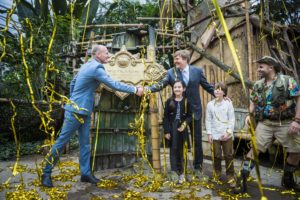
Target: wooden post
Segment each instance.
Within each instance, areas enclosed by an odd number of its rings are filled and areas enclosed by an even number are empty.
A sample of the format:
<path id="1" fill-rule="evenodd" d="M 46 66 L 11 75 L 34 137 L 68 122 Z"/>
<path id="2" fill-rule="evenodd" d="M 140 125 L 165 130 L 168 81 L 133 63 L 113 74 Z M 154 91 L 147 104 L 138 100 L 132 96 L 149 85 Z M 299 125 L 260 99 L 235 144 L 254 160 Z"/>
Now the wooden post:
<path id="1" fill-rule="evenodd" d="M 106 24 L 90 25 L 82 26 L 78 26 L 78 28 L 88 28 L 86 29 L 95 28 L 109 28 L 107 27 L 115 28 L 120 27 L 125 28 L 136 27 L 141 28 L 145 26 L 146 25 L 139 23 L 141 24 Z"/>
<path id="2" fill-rule="evenodd" d="M 160 136 L 159 129 L 158 114 L 157 99 L 157 95 L 156 93 L 152 93 L 150 97 L 150 118 L 152 146 L 152 160 L 153 168 L 156 172 L 160 173 L 161 168 L 160 159 Z M 149 45 L 147 49 L 147 57 L 149 61 L 155 62 L 155 50 L 154 46 Z"/>
<path id="3" fill-rule="evenodd" d="M 253 80 L 253 74 L 252 53 L 252 26 L 250 22 L 249 11 L 250 8 L 248 0 L 245 0 L 246 12 L 246 28 L 247 36 L 248 52 L 248 71 L 250 80 Z"/>
<path id="4" fill-rule="evenodd" d="M 92 31 L 91 30 L 89 44 L 88 45 L 88 49 L 87 49 L 84 61 L 85 64 L 87 62 L 89 58 L 88 55 L 89 51 L 88 53 L 89 49 L 92 50 L 92 48 L 94 37 L 94 32 Z"/>

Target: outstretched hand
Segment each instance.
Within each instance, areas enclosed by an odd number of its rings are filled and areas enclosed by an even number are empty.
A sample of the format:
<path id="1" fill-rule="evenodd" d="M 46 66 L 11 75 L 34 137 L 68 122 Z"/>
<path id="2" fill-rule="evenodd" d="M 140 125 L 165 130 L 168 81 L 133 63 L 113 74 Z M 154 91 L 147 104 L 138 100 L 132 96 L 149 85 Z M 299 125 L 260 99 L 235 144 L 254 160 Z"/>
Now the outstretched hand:
<path id="1" fill-rule="evenodd" d="M 171 134 L 170 133 L 166 133 L 165 136 L 166 139 L 169 140 L 171 139 Z"/>
<path id="2" fill-rule="evenodd" d="M 289 134 L 293 135 L 297 135 L 300 129 L 300 124 L 297 122 L 293 121 L 290 125 L 288 132 Z"/>
<path id="3" fill-rule="evenodd" d="M 139 86 L 138 85 L 136 95 L 138 96 L 142 96 L 144 94 L 144 90 L 143 87 Z"/>
<path id="4" fill-rule="evenodd" d="M 226 96 L 225 95 L 224 100 L 231 102 L 232 102 L 230 98 Z"/>

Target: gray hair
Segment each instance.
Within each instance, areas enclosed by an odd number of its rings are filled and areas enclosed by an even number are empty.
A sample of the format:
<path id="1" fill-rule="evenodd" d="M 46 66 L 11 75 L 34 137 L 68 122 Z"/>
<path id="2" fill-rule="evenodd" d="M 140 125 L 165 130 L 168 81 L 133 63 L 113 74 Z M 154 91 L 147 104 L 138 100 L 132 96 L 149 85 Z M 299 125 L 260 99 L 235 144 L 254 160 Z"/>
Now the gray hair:
<path id="1" fill-rule="evenodd" d="M 91 51 L 92 55 L 92 56 L 96 55 L 97 52 L 101 52 L 102 51 L 107 47 L 103 45 L 94 45 L 92 49 L 92 53 Z"/>
<path id="2" fill-rule="evenodd" d="M 179 50 L 175 52 L 174 57 L 174 58 L 178 56 L 179 56 L 185 60 L 187 60 L 187 63 L 189 63 L 190 59 L 190 52 L 187 50 Z"/>

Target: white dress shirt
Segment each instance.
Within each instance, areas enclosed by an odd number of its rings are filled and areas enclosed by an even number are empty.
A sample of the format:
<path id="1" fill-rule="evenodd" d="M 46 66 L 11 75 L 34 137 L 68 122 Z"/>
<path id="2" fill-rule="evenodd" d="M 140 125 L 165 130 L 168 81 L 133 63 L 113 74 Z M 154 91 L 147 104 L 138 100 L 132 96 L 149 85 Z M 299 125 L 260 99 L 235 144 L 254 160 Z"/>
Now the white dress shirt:
<path id="1" fill-rule="evenodd" d="M 222 135 L 227 132 L 233 136 L 234 126 L 235 120 L 234 109 L 232 103 L 232 102 L 223 99 L 221 102 L 218 102 L 214 99 L 207 104 L 206 115 L 205 123 L 206 127 L 206 130 L 207 134 L 211 134 L 213 139 L 215 140 L 219 140 Z"/>

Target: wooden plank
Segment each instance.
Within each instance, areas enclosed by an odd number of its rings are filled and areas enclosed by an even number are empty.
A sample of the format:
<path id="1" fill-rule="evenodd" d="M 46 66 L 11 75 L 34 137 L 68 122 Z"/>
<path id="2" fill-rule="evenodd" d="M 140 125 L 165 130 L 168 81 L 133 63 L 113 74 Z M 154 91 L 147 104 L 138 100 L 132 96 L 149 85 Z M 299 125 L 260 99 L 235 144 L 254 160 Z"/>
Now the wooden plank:
<path id="1" fill-rule="evenodd" d="M 211 18 L 212 14 L 210 14 L 206 15 L 207 16 L 201 18 L 200 20 L 196 21 L 189 25 L 185 27 L 184 27 L 183 31 L 187 30 L 193 27 L 198 24 L 199 24 L 204 21 L 210 18 Z M 222 10 L 228 7 L 230 7 L 244 2 L 244 0 L 239 0 L 241 1 L 238 1 L 224 5 L 221 5 L 220 9 Z M 212 13 L 216 11 L 217 10 L 213 9 L 210 12 Z"/>
<path id="2" fill-rule="evenodd" d="M 206 49 L 209 45 L 211 41 L 211 40 L 215 34 L 216 30 L 215 25 L 214 27 L 213 23 L 216 23 L 216 27 L 218 27 L 220 23 L 218 22 L 220 21 L 215 21 L 211 22 L 209 26 L 208 26 L 206 30 L 203 34 L 200 39 L 201 41 L 201 43 L 203 47 L 203 49 Z"/>
<path id="3" fill-rule="evenodd" d="M 203 97 L 202 101 L 203 105 L 202 108 L 206 108 L 207 102 L 208 94 L 201 86 L 201 89 L 203 93 Z M 205 77 L 207 77 L 209 68 L 209 66 L 205 65 L 204 72 Z M 204 116 L 203 119 L 205 116 L 205 111 L 204 113 L 205 109 L 201 109 L 203 110 L 203 115 L 201 116 Z"/>

